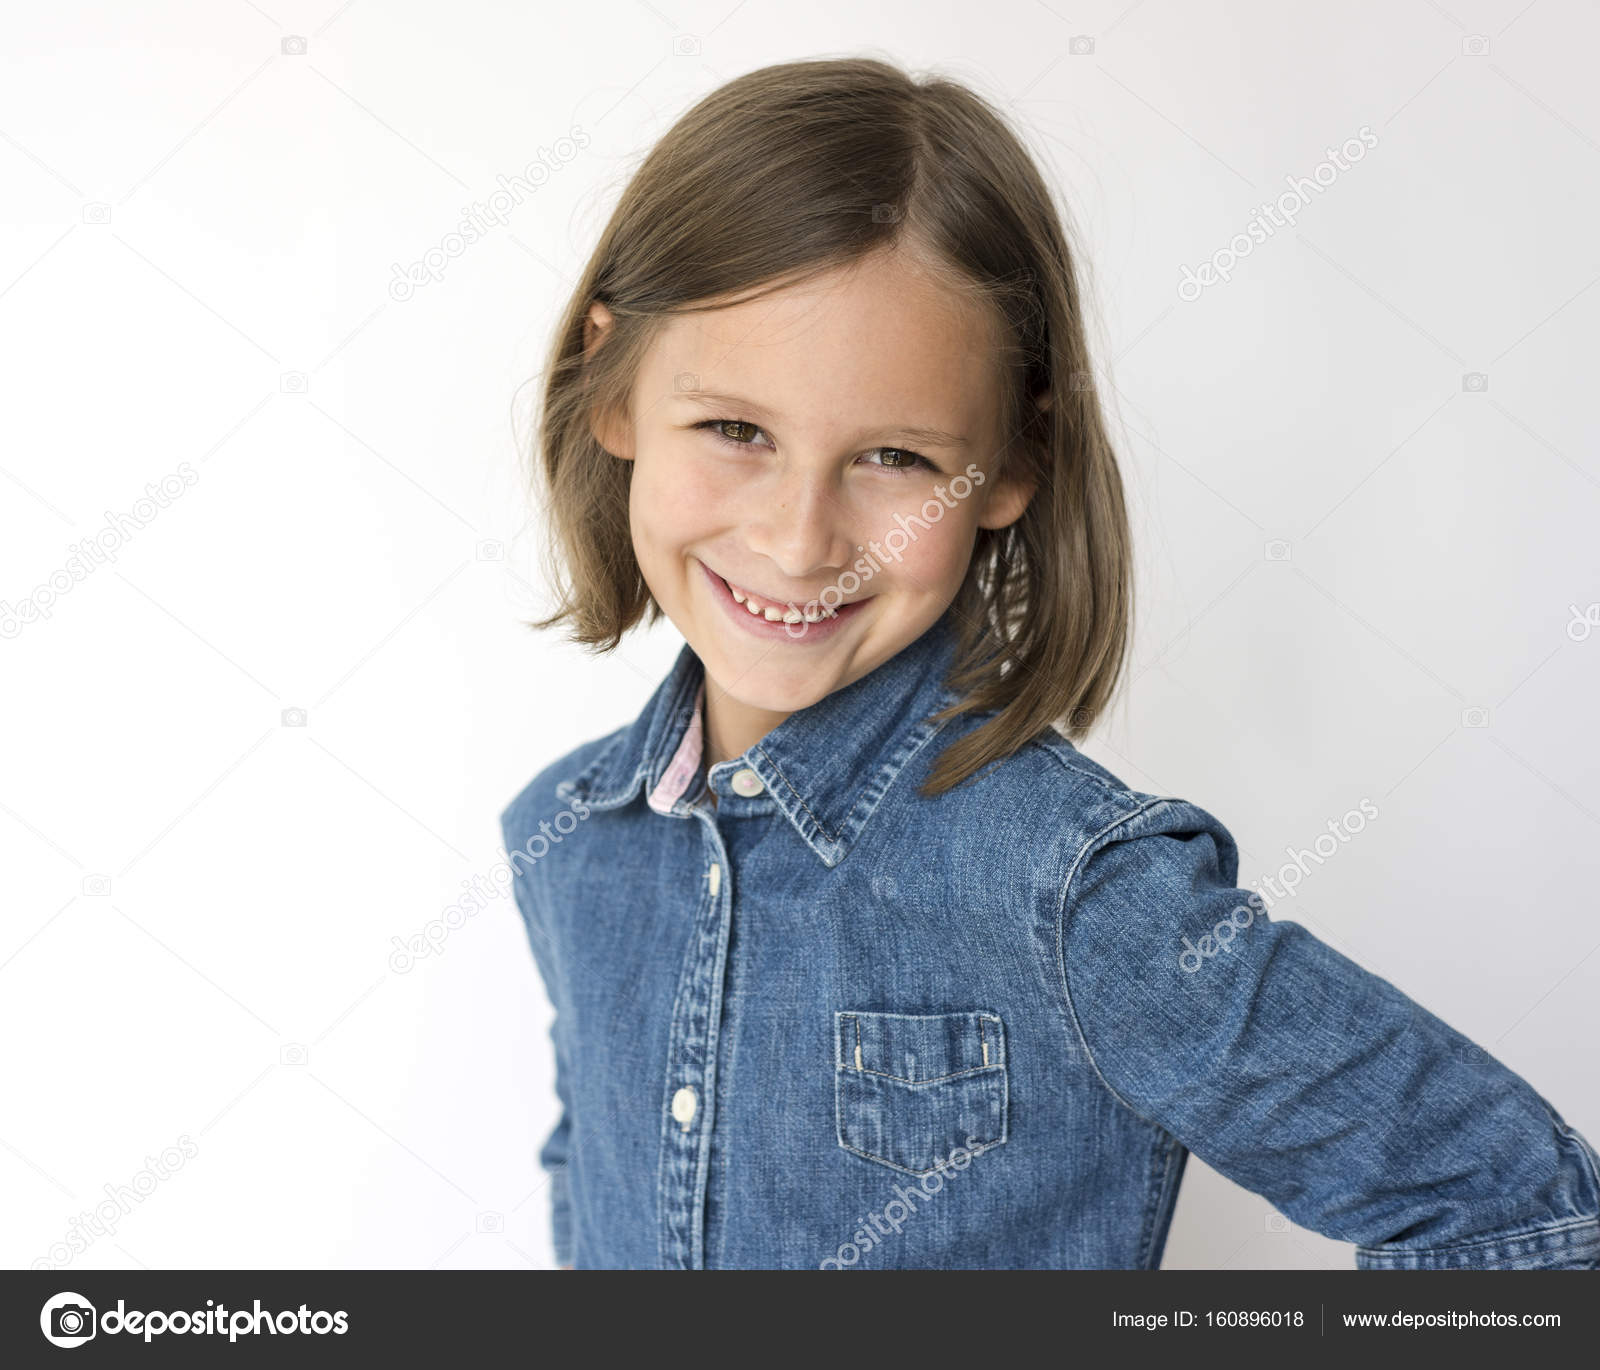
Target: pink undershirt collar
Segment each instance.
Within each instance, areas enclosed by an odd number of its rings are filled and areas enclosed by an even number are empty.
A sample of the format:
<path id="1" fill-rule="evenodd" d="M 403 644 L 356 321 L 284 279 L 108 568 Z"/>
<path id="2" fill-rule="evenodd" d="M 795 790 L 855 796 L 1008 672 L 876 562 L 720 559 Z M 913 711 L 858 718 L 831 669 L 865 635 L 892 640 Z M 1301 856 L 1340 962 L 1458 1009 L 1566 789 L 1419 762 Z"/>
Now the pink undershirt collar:
<path id="1" fill-rule="evenodd" d="M 703 751 L 703 708 L 705 689 L 703 679 L 698 688 L 693 712 L 689 725 L 670 763 L 658 783 L 648 796 L 648 804 L 654 810 L 663 814 L 670 813 L 673 806 L 684 794 L 699 773 Z"/>

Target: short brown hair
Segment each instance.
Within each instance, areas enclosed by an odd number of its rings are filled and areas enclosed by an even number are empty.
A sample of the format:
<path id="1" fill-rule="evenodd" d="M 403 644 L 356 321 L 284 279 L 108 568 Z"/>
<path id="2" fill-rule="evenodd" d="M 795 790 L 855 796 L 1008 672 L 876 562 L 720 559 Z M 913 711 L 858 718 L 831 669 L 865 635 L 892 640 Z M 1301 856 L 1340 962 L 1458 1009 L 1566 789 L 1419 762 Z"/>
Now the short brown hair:
<path id="1" fill-rule="evenodd" d="M 996 715 L 943 750 L 923 790 L 930 797 L 957 785 L 1054 725 L 1080 740 L 1113 696 L 1127 651 L 1132 605 L 1130 536 L 1119 472 L 1093 385 L 1075 267 L 1056 204 L 1021 140 L 993 106 L 961 83 L 933 75 L 920 80 L 877 58 L 782 62 L 733 79 L 699 101 L 655 145 L 626 186 L 567 306 L 547 361 L 535 456 L 548 488 L 548 573 L 561 598 L 555 613 L 530 625 L 541 629 L 569 621 L 571 639 L 599 651 L 613 650 L 631 627 L 663 616 L 634 557 L 627 510 L 633 462 L 613 458 L 596 440 L 590 423 L 596 414 L 626 414 L 634 378 L 659 324 L 672 316 L 761 295 L 906 241 L 918 244 L 996 312 L 1005 387 L 998 471 L 1034 481 L 1036 491 L 1019 520 L 1002 529 L 979 529 L 968 573 L 950 608 L 961 639 L 947 683 L 962 697 L 938 717 L 972 711 Z M 595 299 L 607 305 L 615 321 L 606 345 L 585 357 L 583 320 Z"/>

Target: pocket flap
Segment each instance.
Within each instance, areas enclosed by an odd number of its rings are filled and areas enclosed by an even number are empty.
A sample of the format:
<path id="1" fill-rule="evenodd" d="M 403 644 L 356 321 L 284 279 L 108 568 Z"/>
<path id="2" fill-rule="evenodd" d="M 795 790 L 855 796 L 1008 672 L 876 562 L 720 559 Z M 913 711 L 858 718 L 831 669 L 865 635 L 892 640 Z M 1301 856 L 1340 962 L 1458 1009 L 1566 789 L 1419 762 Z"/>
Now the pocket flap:
<path id="1" fill-rule="evenodd" d="M 969 1072 L 1005 1065 L 1004 1034 L 999 1015 L 982 1011 L 919 1015 L 863 1011 L 844 1011 L 836 1014 L 837 1066 L 881 1075 L 913 1084 L 931 1083 Z"/>

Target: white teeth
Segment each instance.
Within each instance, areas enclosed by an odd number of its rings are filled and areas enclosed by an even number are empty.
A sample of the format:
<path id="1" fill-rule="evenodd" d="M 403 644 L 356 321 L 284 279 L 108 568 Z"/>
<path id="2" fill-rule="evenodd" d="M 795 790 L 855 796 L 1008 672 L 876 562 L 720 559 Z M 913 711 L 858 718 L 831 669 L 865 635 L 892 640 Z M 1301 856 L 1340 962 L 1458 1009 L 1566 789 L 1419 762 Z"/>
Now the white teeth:
<path id="1" fill-rule="evenodd" d="M 726 582 L 735 602 L 741 604 L 754 616 L 764 617 L 767 621 L 790 623 L 804 622 L 809 623 L 819 623 L 836 615 L 823 607 L 801 609 L 792 605 L 787 608 L 762 605 L 745 592 L 730 583 Z"/>

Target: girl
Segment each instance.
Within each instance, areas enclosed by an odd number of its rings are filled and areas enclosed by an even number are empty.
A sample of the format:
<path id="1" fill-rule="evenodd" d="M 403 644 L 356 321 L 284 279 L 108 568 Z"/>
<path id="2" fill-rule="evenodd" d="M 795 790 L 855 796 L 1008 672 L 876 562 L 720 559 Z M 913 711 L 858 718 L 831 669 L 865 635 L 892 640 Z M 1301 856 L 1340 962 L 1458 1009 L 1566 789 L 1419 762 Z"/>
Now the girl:
<path id="1" fill-rule="evenodd" d="M 549 619 L 600 651 L 665 614 L 686 644 L 637 720 L 542 771 L 502 814 L 517 902 L 551 1003 L 561 1119 L 543 1146 L 558 1261 L 584 1267 L 1157 1267 L 1189 1150 L 1302 1225 L 1357 1246 L 1358 1267 L 1594 1268 L 1600 1257 L 1600 1157 L 1529 1084 L 1406 996 L 1236 887 L 1237 847 L 1222 823 L 1190 802 L 1133 791 L 1074 747 L 1112 698 L 1129 638 L 1129 546 L 1121 484 L 1090 376 L 1075 270 L 1053 201 L 1029 155 L 996 112 L 968 89 L 865 59 L 769 66 L 717 89 L 673 126 L 632 178 L 575 290 L 548 367 L 539 440 L 562 601 Z"/>

